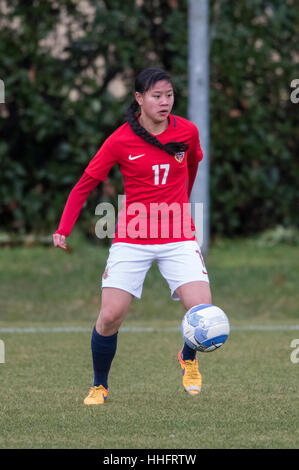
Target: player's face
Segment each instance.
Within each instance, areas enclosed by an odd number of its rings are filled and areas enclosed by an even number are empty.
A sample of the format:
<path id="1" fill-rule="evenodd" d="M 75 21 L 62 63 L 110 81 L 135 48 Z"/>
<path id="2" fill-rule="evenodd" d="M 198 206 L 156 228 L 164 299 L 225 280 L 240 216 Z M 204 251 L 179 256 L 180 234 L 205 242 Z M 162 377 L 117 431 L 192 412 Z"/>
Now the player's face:
<path id="1" fill-rule="evenodd" d="M 170 112 L 171 112 L 174 102 L 174 94 L 172 86 L 168 81 L 162 80 L 164 81 L 159 81 L 151 88 L 143 94 L 136 92 L 135 97 L 140 106 L 141 110 L 141 115 L 146 118 L 151 120 L 155 123 L 161 123 L 167 119 Z"/>

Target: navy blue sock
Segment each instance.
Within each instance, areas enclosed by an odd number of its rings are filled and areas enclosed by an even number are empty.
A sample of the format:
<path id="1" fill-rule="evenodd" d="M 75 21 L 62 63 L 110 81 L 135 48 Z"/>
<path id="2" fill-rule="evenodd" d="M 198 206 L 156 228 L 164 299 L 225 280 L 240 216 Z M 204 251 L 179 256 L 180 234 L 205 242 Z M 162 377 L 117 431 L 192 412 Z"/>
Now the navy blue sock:
<path id="1" fill-rule="evenodd" d="M 111 336 L 103 336 L 98 333 L 95 327 L 92 332 L 91 343 L 92 354 L 94 373 L 94 381 L 93 385 L 96 386 L 102 385 L 108 390 L 108 376 L 110 369 L 112 361 L 115 355 L 117 344 L 117 333 Z"/>
<path id="2" fill-rule="evenodd" d="M 187 360 L 194 360 L 196 355 L 196 350 L 190 348 L 185 342 L 182 351 L 182 358 L 184 361 Z"/>

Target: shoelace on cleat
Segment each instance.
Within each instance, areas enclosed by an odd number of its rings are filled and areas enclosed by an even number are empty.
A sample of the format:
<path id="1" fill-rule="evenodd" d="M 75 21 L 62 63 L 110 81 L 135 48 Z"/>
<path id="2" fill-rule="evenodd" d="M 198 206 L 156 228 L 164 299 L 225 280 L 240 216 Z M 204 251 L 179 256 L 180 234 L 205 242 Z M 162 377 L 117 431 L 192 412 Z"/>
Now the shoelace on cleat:
<path id="1" fill-rule="evenodd" d="M 94 397 L 96 390 L 92 387 L 91 389 L 90 387 L 89 395 L 90 397 Z"/>
<path id="2" fill-rule="evenodd" d="M 198 379 L 200 375 L 197 365 L 197 362 L 195 361 L 185 361 L 185 376 L 187 375 L 189 379 Z"/>
<path id="3" fill-rule="evenodd" d="M 96 387 L 91 387 L 89 392 L 89 396 L 92 397 L 94 397 L 96 394 L 96 392 L 100 392 L 104 389 L 99 388 L 101 389 L 94 388 Z"/>

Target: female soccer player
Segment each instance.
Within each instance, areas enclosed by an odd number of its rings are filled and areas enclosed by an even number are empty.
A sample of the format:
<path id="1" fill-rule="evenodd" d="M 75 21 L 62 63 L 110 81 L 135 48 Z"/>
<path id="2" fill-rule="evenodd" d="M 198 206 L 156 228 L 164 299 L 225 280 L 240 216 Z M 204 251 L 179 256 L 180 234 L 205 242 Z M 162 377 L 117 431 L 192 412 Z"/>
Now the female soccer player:
<path id="1" fill-rule="evenodd" d="M 118 330 L 127 313 L 133 296 L 140 299 L 144 280 L 153 260 L 157 261 L 160 272 L 168 282 L 173 300 L 180 300 L 186 310 L 197 304 L 211 304 L 211 295 L 208 276 L 194 232 L 194 225 L 190 215 L 186 217 L 185 207 L 188 203 L 199 163 L 203 156 L 196 126 L 184 118 L 171 114 L 174 101 L 174 89 L 170 75 L 161 69 L 150 68 L 142 71 L 137 77 L 135 83 L 135 98 L 127 112 L 127 122 L 118 128 L 103 144 L 85 170 L 81 178 L 72 190 L 66 203 L 58 229 L 53 236 L 54 246 L 67 249 L 66 241 L 88 195 L 100 182 L 105 180 L 112 166 L 118 163 L 124 179 L 125 205 L 120 214 L 102 280 L 101 306 L 98 318 L 92 332 L 91 345 L 94 374 L 94 382 L 83 404 L 104 404 L 108 396 L 108 374 L 116 351 Z M 185 342 L 178 355 L 183 377 L 183 387 L 193 397 L 200 393 L 202 381 L 195 352 Z M 137 230 L 134 221 L 137 208 L 141 214 Z M 191 231 L 186 230 L 186 222 L 191 220 Z"/>

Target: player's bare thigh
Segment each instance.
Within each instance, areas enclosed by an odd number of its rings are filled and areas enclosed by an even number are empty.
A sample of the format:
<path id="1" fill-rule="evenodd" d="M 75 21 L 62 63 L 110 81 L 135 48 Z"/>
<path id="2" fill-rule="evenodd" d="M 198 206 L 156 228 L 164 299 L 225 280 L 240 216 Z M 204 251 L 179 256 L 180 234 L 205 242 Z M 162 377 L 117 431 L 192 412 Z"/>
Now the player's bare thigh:
<path id="1" fill-rule="evenodd" d="M 203 304 L 212 304 L 212 299 L 211 292 L 209 283 L 204 281 L 193 281 L 182 285 L 175 290 L 180 299 L 185 309 L 188 310 L 192 307 L 196 305 Z"/>
<path id="2" fill-rule="evenodd" d="M 108 336 L 112 335 L 117 332 L 128 311 L 131 301 L 133 297 L 130 293 L 121 289 L 116 288 L 104 287 L 102 290 L 101 307 L 99 315 L 96 324 L 96 329 L 98 333 L 104 336 Z"/>

